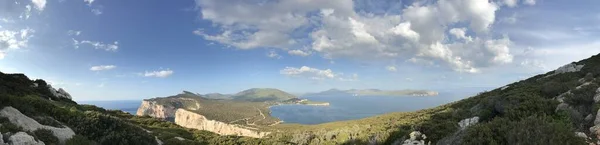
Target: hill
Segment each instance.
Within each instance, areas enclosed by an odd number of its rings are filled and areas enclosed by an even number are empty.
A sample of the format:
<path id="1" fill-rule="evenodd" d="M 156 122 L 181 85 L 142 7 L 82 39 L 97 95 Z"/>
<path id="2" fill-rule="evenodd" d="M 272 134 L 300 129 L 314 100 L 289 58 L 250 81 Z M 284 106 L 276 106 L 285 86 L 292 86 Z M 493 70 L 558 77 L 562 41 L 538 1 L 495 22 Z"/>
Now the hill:
<path id="1" fill-rule="evenodd" d="M 321 92 L 315 93 L 309 93 L 302 96 L 434 96 L 438 95 L 438 93 L 434 91 L 422 90 L 390 90 L 368 89 L 363 89 L 361 90 L 357 89 L 343 90 L 335 89 L 332 89 Z"/>
<path id="2" fill-rule="evenodd" d="M 417 142 L 439 144 L 596 144 L 600 133 L 600 90 L 600 56 L 597 55 L 584 60 L 568 64 L 553 71 L 526 79 L 455 102 L 429 109 L 412 112 L 397 112 L 356 120 L 335 122 L 313 125 L 285 124 L 257 127 L 256 129 L 270 134 L 259 134 L 261 138 L 255 138 L 226 135 L 218 135 L 214 133 L 192 129 L 187 129 L 173 123 L 144 116 L 135 116 L 119 111 L 112 111 L 88 105 L 79 105 L 70 100 L 68 93 L 51 88 L 42 80 L 30 80 L 23 74 L 0 74 L 0 132 L 3 136 L 0 141 L 4 143 L 11 143 L 16 138 L 28 138 L 36 142 L 40 141 L 49 144 L 55 144 L 63 141 L 67 144 L 145 144 L 154 145 L 160 142 L 168 145 L 173 144 L 399 144 Z M 211 101 L 194 93 L 181 93 L 185 95 L 170 97 L 182 100 Z M 195 108 L 191 104 L 166 101 L 160 103 L 185 106 L 180 113 L 186 111 L 201 110 L 202 104 Z M 259 116 L 268 114 L 257 110 Z M 244 103 L 267 103 L 246 101 Z M 228 108 L 226 104 L 220 108 Z M 193 112 L 185 115 L 193 116 Z M 221 114 L 227 116 L 236 115 Z"/>
<path id="3" fill-rule="evenodd" d="M 296 96 L 278 89 L 270 88 L 253 88 L 246 90 L 242 91 L 235 94 L 229 94 L 211 93 L 203 95 L 202 96 L 206 98 L 215 99 L 221 99 L 232 100 L 240 101 L 263 102 L 269 101 L 274 102 L 280 102 L 292 99 L 297 98 Z"/>

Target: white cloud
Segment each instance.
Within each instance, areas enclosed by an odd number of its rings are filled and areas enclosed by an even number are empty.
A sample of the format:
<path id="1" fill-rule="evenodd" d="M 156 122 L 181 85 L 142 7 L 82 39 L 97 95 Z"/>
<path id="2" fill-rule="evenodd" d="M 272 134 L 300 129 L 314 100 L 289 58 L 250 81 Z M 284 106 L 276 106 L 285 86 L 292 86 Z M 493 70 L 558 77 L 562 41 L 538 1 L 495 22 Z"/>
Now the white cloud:
<path id="1" fill-rule="evenodd" d="M 91 4 L 96 0 L 85 0 L 83 1 L 89 5 L 93 5 Z"/>
<path id="2" fill-rule="evenodd" d="M 282 56 L 278 54 L 278 53 L 273 50 L 272 50 L 267 53 L 267 57 L 279 59 L 283 58 L 282 57 Z"/>
<path id="3" fill-rule="evenodd" d="M 34 4 L 35 8 L 39 10 L 39 11 L 43 11 L 46 5 L 46 0 L 32 0 L 31 2 Z"/>
<path id="4" fill-rule="evenodd" d="M 99 15 L 103 13 L 102 9 L 100 8 L 92 8 L 91 11 L 94 15 Z"/>
<path id="5" fill-rule="evenodd" d="M 387 65 L 386 70 L 393 72 L 396 72 L 397 70 L 398 69 L 394 66 L 388 66 Z"/>
<path id="6" fill-rule="evenodd" d="M 360 12 L 356 9 L 353 0 L 338 0 L 325 2 L 314 0 L 302 0 L 270 1 L 257 4 L 247 1 L 225 0 L 195 0 L 202 19 L 210 21 L 222 31 L 214 33 L 207 33 L 202 28 L 193 32 L 205 39 L 241 49 L 270 48 L 291 49 L 287 53 L 301 56 L 306 55 L 306 50 L 298 50 L 307 42 L 312 51 L 328 59 L 333 59 L 343 57 L 366 61 L 387 60 L 393 59 L 406 60 L 413 58 L 445 66 L 457 71 L 474 73 L 483 68 L 512 62 L 512 55 L 509 50 L 512 43 L 508 36 L 500 37 L 495 37 L 491 28 L 496 21 L 496 12 L 502 7 L 495 2 L 484 0 L 441 0 L 429 3 L 416 2 L 403 8 L 400 13 L 387 13 L 382 15 Z M 516 5 L 517 0 L 507 1 L 511 5 Z M 309 37 L 305 38 L 296 38 L 301 35 Z M 457 39 L 448 39 L 450 36 Z"/>
<path id="7" fill-rule="evenodd" d="M 101 65 L 97 66 L 94 66 L 89 69 L 92 71 L 102 71 L 115 69 L 117 67 L 114 65 Z"/>
<path id="8" fill-rule="evenodd" d="M 163 78 L 171 76 L 171 75 L 175 72 L 169 69 L 167 69 L 165 70 L 152 71 L 150 72 L 146 71 L 143 75 L 143 76 L 148 77 L 156 77 Z"/>
<path id="9" fill-rule="evenodd" d="M 513 7 L 517 6 L 518 0 L 503 0 L 504 4 L 508 6 L 509 7 Z"/>
<path id="10" fill-rule="evenodd" d="M 93 46 L 95 49 L 99 49 L 107 51 L 113 51 L 113 52 L 118 50 L 119 46 L 119 42 L 118 41 L 114 41 L 111 45 L 111 43 L 101 43 L 103 42 L 85 40 L 79 41 L 73 38 L 73 44 L 75 48 L 79 48 L 81 44 L 82 45 L 85 44 Z"/>
<path id="11" fill-rule="evenodd" d="M 21 29 L 20 31 L 0 30 L 0 59 L 4 58 L 4 55 L 5 57 L 7 51 L 19 49 L 28 47 L 29 38 L 33 37 L 32 33 L 36 32 L 32 29 L 26 28 L 28 29 Z"/>
<path id="12" fill-rule="evenodd" d="M 280 73 L 287 76 L 296 77 L 305 77 L 316 80 L 330 79 L 334 79 L 337 75 L 330 69 L 320 70 L 322 69 L 312 68 L 307 66 L 303 66 L 299 68 L 291 67 L 285 67 L 287 68 L 281 70 Z"/>
<path id="13" fill-rule="evenodd" d="M 293 55 L 301 56 L 305 57 L 310 55 L 312 53 L 309 51 L 305 51 L 297 49 L 295 50 L 290 50 L 289 49 L 288 54 Z"/>
<path id="14" fill-rule="evenodd" d="M 535 5 L 536 4 L 536 0 L 524 0 L 523 3 L 527 5 Z"/>
<path id="15" fill-rule="evenodd" d="M 70 36 L 79 36 L 82 32 L 83 31 L 70 30 L 66 33 Z"/>

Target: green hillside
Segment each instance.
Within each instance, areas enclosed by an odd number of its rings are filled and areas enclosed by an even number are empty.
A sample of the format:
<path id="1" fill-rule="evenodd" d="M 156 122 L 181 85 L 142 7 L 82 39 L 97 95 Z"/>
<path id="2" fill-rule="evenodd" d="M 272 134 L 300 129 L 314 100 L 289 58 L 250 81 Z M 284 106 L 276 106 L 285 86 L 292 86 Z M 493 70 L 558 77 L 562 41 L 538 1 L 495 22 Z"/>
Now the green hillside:
<path id="1" fill-rule="evenodd" d="M 244 101 L 262 102 L 267 101 L 274 101 L 278 102 L 287 100 L 292 99 L 297 97 L 293 95 L 277 89 L 269 88 L 252 88 L 254 89 L 250 89 L 242 91 L 236 94 L 232 95 L 233 100 Z"/>
<path id="2" fill-rule="evenodd" d="M 281 124 L 262 128 L 274 132 L 265 138 L 260 139 L 232 136 L 220 136 L 209 132 L 183 128 L 172 123 L 147 117 L 137 117 L 118 111 L 112 111 L 88 105 L 79 105 L 69 99 L 58 97 L 49 92 L 43 80 L 32 81 L 22 74 L 0 74 L 0 107 L 10 106 L 46 125 L 70 127 L 77 135 L 68 142 L 72 144 L 94 144 L 117 145 L 122 144 L 139 145 L 156 145 L 156 137 L 167 145 L 186 144 L 328 144 L 390 144 L 401 143 L 415 130 L 427 135 L 426 141 L 430 141 L 434 144 L 541 144 L 574 145 L 598 142 L 597 136 L 600 128 L 600 121 L 596 120 L 600 106 L 597 90 L 600 86 L 600 56 L 595 56 L 569 65 L 558 70 L 542 74 L 467 98 L 462 100 L 437 107 L 413 112 L 405 112 L 391 113 L 357 120 L 334 122 L 315 125 Z M 4 118 L 0 118 L 0 131 L 5 136 L 24 130 Z M 274 93 L 263 93 L 251 90 L 240 94 L 249 98 L 268 98 Z M 207 103 L 199 105 L 219 105 L 220 103 L 189 93 L 183 93 L 181 97 L 194 98 Z M 34 135 L 37 139 L 51 143 L 54 139 L 42 130 L 28 133 Z M 479 118 L 478 122 L 461 128 L 459 122 L 475 117 Z M 237 115 L 223 113 L 222 110 L 209 110 L 214 114 L 213 118 Z M 245 102 L 245 109 L 260 104 L 261 102 Z M 241 115 L 252 114 L 260 111 L 241 112 Z M 178 104 L 189 108 L 191 104 Z M 216 108 L 227 108 L 226 104 Z M 184 140 L 174 139 L 181 136 Z"/>

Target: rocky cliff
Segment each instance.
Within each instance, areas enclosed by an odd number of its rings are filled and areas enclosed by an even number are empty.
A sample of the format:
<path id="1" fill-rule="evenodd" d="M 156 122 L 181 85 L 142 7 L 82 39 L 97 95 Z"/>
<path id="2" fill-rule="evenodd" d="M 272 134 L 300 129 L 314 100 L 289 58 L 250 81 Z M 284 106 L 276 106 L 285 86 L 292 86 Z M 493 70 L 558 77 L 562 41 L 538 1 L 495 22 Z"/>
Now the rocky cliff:
<path id="1" fill-rule="evenodd" d="M 245 136 L 257 138 L 261 138 L 269 134 L 269 132 L 261 132 L 246 128 L 238 125 L 228 124 L 226 123 L 208 119 L 202 115 L 183 109 L 177 109 L 175 116 L 175 123 L 179 125 L 187 128 L 191 128 L 210 131 L 222 135 L 232 135 Z"/>
<path id="2" fill-rule="evenodd" d="M 162 105 L 156 102 L 157 101 L 147 100 L 143 100 L 140 106 L 137 111 L 136 115 L 140 116 L 144 116 L 147 115 L 156 118 L 166 119 L 169 118 L 173 118 L 175 115 L 176 108 L 175 107 Z"/>

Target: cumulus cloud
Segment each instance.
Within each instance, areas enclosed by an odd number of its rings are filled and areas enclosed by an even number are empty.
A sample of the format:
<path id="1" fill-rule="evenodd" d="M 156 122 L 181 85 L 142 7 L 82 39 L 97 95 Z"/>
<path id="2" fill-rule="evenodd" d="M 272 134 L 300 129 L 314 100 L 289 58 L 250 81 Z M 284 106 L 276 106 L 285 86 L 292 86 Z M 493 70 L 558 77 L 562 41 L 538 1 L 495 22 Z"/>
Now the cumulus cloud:
<path id="1" fill-rule="evenodd" d="M 114 65 L 101 65 L 97 66 L 93 66 L 89 69 L 92 71 L 102 71 L 115 69 L 117 67 Z"/>
<path id="2" fill-rule="evenodd" d="M 73 45 L 75 48 L 79 48 L 82 45 L 89 45 L 95 48 L 95 49 L 99 49 L 107 51 L 113 51 L 111 52 L 117 51 L 119 47 L 119 42 L 117 41 L 112 42 L 114 43 L 104 43 L 102 42 L 85 40 L 79 41 L 73 38 L 72 37 Z"/>
<path id="3" fill-rule="evenodd" d="M 303 66 L 299 68 L 293 67 L 287 67 L 281 70 L 280 69 L 280 74 L 291 77 L 295 77 L 306 78 L 313 80 L 330 80 L 349 81 L 357 81 L 358 79 L 358 74 L 346 75 L 342 73 L 338 73 L 334 72 L 330 69 L 324 69 L 312 68 L 307 66 Z"/>
<path id="4" fill-rule="evenodd" d="M 37 10 L 42 11 L 43 11 L 46 5 L 46 0 L 33 0 L 30 2 L 32 2 Z"/>
<path id="5" fill-rule="evenodd" d="M 89 5 L 93 5 L 91 4 L 96 0 L 85 0 L 83 1 Z"/>
<path id="6" fill-rule="evenodd" d="M 301 56 L 305 57 L 310 55 L 311 54 L 310 51 L 305 51 L 297 49 L 295 50 L 290 50 L 289 49 L 288 54 L 293 55 Z"/>
<path id="7" fill-rule="evenodd" d="M 151 71 L 150 72 L 146 71 L 143 75 L 145 77 L 154 77 L 163 78 L 171 76 L 171 75 L 175 72 L 169 69 L 165 69 L 167 70 L 163 70 Z"/>
<path id="8" fill-rule="evenodd" d="M 83 31 L 70 30 L 66 33 L 70 36 L 79 36 L 82 32 Z"/>
<path id="9" fill-rule="evenodd" d="M 272 50 L 270 51 L 267 53 L 267 57 L 273 58 L 280 59 L 283 57 L 276 52 Z"/>
<path id="10" fill-rule="evenodd" d="M 2 30 L 0 30 L 0 59 L 4 58 L 4 57 L 8 51 L 24 48 L 28 46 L 29 39 L 34 36 L 32 35 L 35 31 L 33 29 L 25 28 L 27 29 L 22 29 L 18 31 Z"/>
<path id="11" fill-rule="evenodd" d="M 209 32 L 199 29 L 193 32 L 205 39 L 241 49 L 268 48 L 292 49 L 287 52 L 292 55 L 305 56 L 307 51 L 299 49 L 306 45 L 310 46 L 311 51 L 327 59 L 342 58 L 349 58 L 368 61 L 384 59 L 398 59 L 402 60 L 417 59 L 448 67 L 456 71 L 473 73 L 478 72 L 480 68 L 490 67 L 513 62 L 510 50 L 512 43 L 508 36 L 494 36 L 491 28 L 496 21 L 496 12 L 503 6 L 513 6 L 518 4 L 518 0 L 504 0 L 502 5 L 492 1 L 482 0 L 441 0 L 429 3 L 416 2 L 401 8 L 400 13 L 385 13 L 381 14 L 367 13 L 360 11 L 360 6 L 349 0 L 322 1 L 312 0 L 301 0 L 271 1 L 258 4 L 249 1 L 231 0 L 195 0 L 202 19 L 212 22 L 214 27 L 218 27 L 220 31 L 216 32 Z"/>
<path id="12" fill-rule="evenodd" d="M 524 0 L 523 3 L 527 5 L 535 5 L 536 4 L 536 0 Z"/>
<path id="13" fill-rule="evenodd" d="M 396 72 L 397 70 L 398 69 L 394 66 L 388 66 L 387 65 L 386 70 L 393 72 Z"/>

